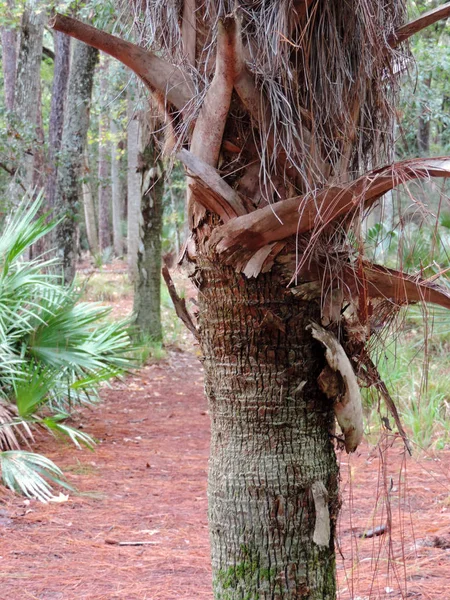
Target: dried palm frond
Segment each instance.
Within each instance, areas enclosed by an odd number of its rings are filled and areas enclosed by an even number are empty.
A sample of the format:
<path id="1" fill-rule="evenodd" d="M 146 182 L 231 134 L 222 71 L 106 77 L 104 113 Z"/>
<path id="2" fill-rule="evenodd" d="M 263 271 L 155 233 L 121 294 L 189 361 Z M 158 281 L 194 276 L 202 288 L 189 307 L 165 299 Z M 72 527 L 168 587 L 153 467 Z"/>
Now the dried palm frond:
<path id="1" fill-rule="evenodd" d="M 17 408 L 13 405 L 0 400 L 0 451 L 11 450 L 15 449 L 19 451 L 22 442 L 29 446 L 29 440 L 33 441 L 33 435 L 29 423 L 19 418 L 18 412 Z"/>

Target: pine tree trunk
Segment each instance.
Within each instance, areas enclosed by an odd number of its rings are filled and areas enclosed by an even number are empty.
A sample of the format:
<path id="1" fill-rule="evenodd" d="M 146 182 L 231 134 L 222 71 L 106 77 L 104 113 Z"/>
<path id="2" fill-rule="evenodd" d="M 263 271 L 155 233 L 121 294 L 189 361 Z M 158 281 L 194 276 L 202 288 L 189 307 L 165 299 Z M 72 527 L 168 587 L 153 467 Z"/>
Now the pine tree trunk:
<path id="1" fill-rule="evenodd" d="M 84 174 L 82 188 L 84 210 L 86 233 L 89 247 L 91 254 L 95 257 L 99 252 L 99 248 L 97 230 L 97 226 L 95 210 L 95 204 L 92 192 L 92 187 L 90 179 L 90 172 L 87 154 L 85 152 L 84 157 Z"/>
<path id="2" fill-rule="evenodd" d="M 155 145 L 155 136 L 151 134 L 148 143 L 140 154 L 141 199 L 139 238 L 137 257 L 137 271 L 135 279 L 134 308 L 135 322 L 138 336 L 158 342 L 162 339 L 161 312 L 160 308 L 161 300 L 160 296 L 161 278 L 161 244 L 164 180 L 163 162 L 157 156 L 158 151 Z"/>
<path id="3" fill-rule="evenodd" d="M 20 33 L 20 38 L 15 85 L 14 110 L 19 119 L 29 127 L 30 141 L 30 146 L 24 154 L 22 163 L 20 167 L 20 176 L 23 186 L 28 189 L 32 188 L 34 176 L 37 135 L 36 129 L 38 125 L 38 116 L 40 92 L 40 70 L 42 55 L 44 25 L 46 21 L 46 14 L 44 8 L 37 3 L 27 2 L 22 17 Z"/>
<path id="4" fill-rule="evenodd" d="M 101 251 L 111 246 L 110 215 L 111 193 L 108 134 L 109 130 L 109 117 L 107 108 L 103 107 L 100 115 L 99 126 L 98 176 L 99 178 L 98 199 L 99 244 Z M 107 79 L 108 75 L 108 61 L 104 60 L 101 67 L 100 88 L 100 92 L 103 104 L 106 104 L 108 85 Z"/>
<path id="5" fill-rule="evenodd" d="M 83 171 L 83 156 L 89 123 L 90 106 L 94 73 L 98 55 L 97 50 L 76 40 L 74 47 L 68 92 L 66 113 L 67 117 L 64 124 L 61 151 L 61 158 L 57 176 L 55 206 L 55 212 L 60 217 L 64 217 L 62 221 L 55 229 L 55 245 L 57 249 L 57 254 L 63 270 L 65 283 L 69 283 L 74 279 L 76 268 L 76 240 L 77 222 L 82 195 L 81 182 Z"/>
<path id="6" fill-rule="evenodd" d="M 141 200 L 140 191 L 140 177 L 138 171 L 138 160 L 139 146 L 140 126 L 138 117 L 133 110 L 133 99 L 132 94 L 128 90 L 127 103 L 128 128 L 127 133 L 127 159 L 128 161 L 127 170 L 127 252 L 128 270 L 131 280 L 134 281 L 137 274 L 137 255 L 139 236 L 139 232 L 140 204 Z"/>
<path id="7" fill-rule="evenodd" d="M 119 146 L 119 130 L 115 121 L 111 118 L 111 179 L 112 201 L 113 244 L 114 254 L 118 257 L 123 255 L 122 220 L 122 206 L 123 202 L 121 179 L 120 175 L 121 159 L 121 152 Z"/>
<path id="8" fill-rule="evenodd" d="M 331 600 L 335 598 L 335 563 L 333 542 L 338 506 L 338 472 L 334 450 L 330 435 L 334 420 L 332 403 L 317 389 L 317 378 L 324 364 L 323 351 L 305 329 L 311 320 L 320 320 L 319 305 L 296 299 L 279 280 L 276 271 L 249 280 L 228 268 L 200 260 L 199 290 L 201 343 L 204 354 L 206 390 L 209 399 L 212 433 L 208 493 L 214 592 L 216 600 L 268 599 L 286 600 L 305 598 L 309 600 Z M 323 485 L 329 495 L 320 511 L 316 510 L 314 500 Z M 330 517 L 328 534 L 326 527 L 327 508 Z"/>
<path id="9" fill-rule="evenodd" d="M 45 188 L 47 204 L 52 208 L 55 203 L 55 197 L 57 170 L 57 164 L 61 147 L 64 121 L 64 112 L 69 78 L 70 64 L 70 38 L 59 32 L 55 32 L 54 37 L 55 53 L 54 72 L 49 122 L 48 147 L 48 171 Z"/>
<path id="10" fill-rule="evenodd" d="M 5 105 L 7 110 L 12 111 L 14 104 L 17 54 L 17 34 L 15 30 L 5 27 L 1 27 L 2 58 L 3 75 L 4 85 Z M 7 0 L 6 4 L 10 9 L 12 6 L 12 0 Z"/>

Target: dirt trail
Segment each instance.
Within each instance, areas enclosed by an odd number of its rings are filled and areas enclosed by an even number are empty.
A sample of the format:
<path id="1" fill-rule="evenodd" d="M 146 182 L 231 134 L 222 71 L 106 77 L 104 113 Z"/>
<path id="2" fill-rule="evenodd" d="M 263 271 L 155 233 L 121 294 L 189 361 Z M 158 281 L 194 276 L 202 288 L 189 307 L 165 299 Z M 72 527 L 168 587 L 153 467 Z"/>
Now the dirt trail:
<path id="1" fill-rule="evenodd" d="M 100 441 L 95 452 L 77 451 L 54 441 L 43 440 L 35 449 L 50 457 L 66 471 L 69 481 L 86 495 L 71 495 L 65 503 L 44 505 L 0 491 L 0 600 L 143 600 L 212 599 L 206 512 L 206 478 L 209 435 L 209 424 L 200 363 L 190 354 L 172 353 L 167 361 L 148 366 L 135 376 L 102 392 L 105 403 L 82 414 L 82 426 Z M 339 543 L 344 561 L 339 556 L 340 600 L 397 598 L 450 599 L 450 550 L 433 546 L 435 536 L 445 545 L 450 539 L 450 451 L 405 462 L 397 443 L 392 450 L 370 450 L 367 445 L 354 457 L 339 455 L 342 467 L 342 515 L 339 525 Z M 362 539 L 357 536 L 369 527 L 387 523 L 383 479 L 387 486 L 392 509 L 392 543 L 388 534 L 372 539 Z M 147 542 L 140 546 L 119 546 L 117 542 Z"/>

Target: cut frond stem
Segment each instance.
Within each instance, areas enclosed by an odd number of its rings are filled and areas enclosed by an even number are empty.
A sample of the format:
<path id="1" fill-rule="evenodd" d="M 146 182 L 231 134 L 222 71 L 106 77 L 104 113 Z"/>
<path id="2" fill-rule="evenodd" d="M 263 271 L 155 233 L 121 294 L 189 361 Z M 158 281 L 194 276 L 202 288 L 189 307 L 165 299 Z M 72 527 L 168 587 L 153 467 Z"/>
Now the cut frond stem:
<path id="1" fill-rule="evenodd" d="M 236 23 L 234 17 L 230 16 L 218 21 L 218 26 L 215 74 L 207 91 L 197 120 L 193 131 L 190 148 L 191 153 L 212 167 L 216 167 L 218 162 L 222 143 L 223 135 L 230 107 L 236 70 Z M 205 209 L 197 203 L 188 183 L 188 216 L 192 228 L 196 228 L 205 214 Z"/>
<path id="2" fill-rule="evenodd" d="M 389 45 L 394 48 L 408 39 L 415 34 L 440 20 L 448 18 L 450 15 L 450 1 L 444 4 L 424 13 L 414 20 L 409 22 L 398 29 L 392 34 L 388 40 Z"/>
<path id="3" fill-rule="evenodd" d="M 167 100 L 181 111 L 191 99 L 194 93 L 192 83 L 187 75 L 178 67 L 169 63 L 163 59 L 139 46 L 121 39 L 71 17 L 57 14 L 51 20 L 50 25 L 53 29 L 64 33 L 98 49 L 112 56 L 134 71 L 152 92 L 158 91 L 164 94 Z"/>
<path id="4" fill-rule="evenodd" d="M 213 194 L 202 194 L 196 201 L 200 200 L 204 202 L 204 208 L 219 215 L 224 223 L 237 216 L 241 216 L 247 213 L 247 212 L 239 196 L 220 176 L 214 168 L 186 149 L 182 149 L 177 155 L 177 157 L 194 177 L 199 179 L 204 186 L 213 192 Z"/>
<path id="5" fill-rule="evenodd" d="M 415 159 L 398 162 L 368 173 L 346 186 L 334 186 L 322 189 L 315 194 L 309 194 L 281 201 L 230 221 L 230 222 L 214 231 L 211 242 L 219 253 L 230 255 L 237 251 L 256 251 L 268 244 L 313 230 L 317 232 L 326 229 L 336 218 L 347 216 L 357 209 L 369 207 L 384 194 L 399 185 L 415 179 L 422 179 L 430 177 L 450 177 L 450 156 L 426 159 Z"/>
<path id="6" fill-rule="evenodd" d="M 418 276 L 411 275 L 366 261 L 361 261 L 360 267 L 364 273 L 363 282 L 357 269 L 350 265 L 343 266 L 343 276 L 346 284 L 353 294 L 359 295 L 364 292 L 370 299 L 390 299 L 397 305 L 413 304 L 421 302 L 432 303 L 450 309 L 450 292 L 443 287 L 430 282 Z"/>

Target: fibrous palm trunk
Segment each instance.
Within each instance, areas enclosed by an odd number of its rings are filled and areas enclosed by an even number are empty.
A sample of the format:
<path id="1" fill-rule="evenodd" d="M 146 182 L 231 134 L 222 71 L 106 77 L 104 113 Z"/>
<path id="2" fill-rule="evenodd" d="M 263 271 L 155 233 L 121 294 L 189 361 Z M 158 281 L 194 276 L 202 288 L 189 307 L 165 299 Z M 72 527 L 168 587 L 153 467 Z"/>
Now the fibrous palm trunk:
<path id="1" fill-rule="evenodd" d="M 338 474 L 334 451 L 330 436 L 334 418 L 332 403 L 319 391 L 316 380 L 324 363 L 322 350 L 305 331 L 306 324 L 319 318 L 319 308 L 315 304 L 295 299 L 281 283 L 277 273 L 267 274 L 251 281 L 229 269 L 202 260 L 199 287 L 201 342 L 204 355 L 205 377 L 211 417 L 211 452 L 208 489 L 210 533 L 215 597 L 224 600 L 241 598 L 330 600 L 335 597 L 333 537 L 338 506 L 337 494 Z M 326 511 L 317 510 L 321 488 L 327 489 Z"/>

